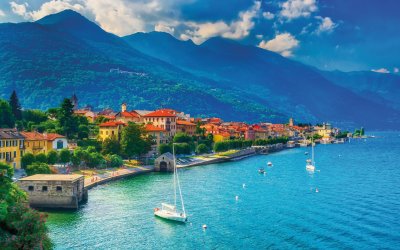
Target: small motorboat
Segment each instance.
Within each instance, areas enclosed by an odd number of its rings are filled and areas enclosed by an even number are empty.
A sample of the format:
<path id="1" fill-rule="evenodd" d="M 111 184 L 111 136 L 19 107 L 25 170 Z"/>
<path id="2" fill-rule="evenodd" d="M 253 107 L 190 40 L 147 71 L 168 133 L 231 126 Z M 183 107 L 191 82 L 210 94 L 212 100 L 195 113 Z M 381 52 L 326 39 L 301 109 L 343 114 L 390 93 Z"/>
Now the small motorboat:
<path id="1" fill-rule="evenodd" d="M 272 162 L 270 161 L 266 164 L 269 166 L 273 166 Z"/>
<path id="2" fill-rule="evenodd" d="M 308 155 L 309 154 L 306 150 L 306 152 L 304 152 L 304 155 Z"/>
<path id="3" fill-rule="evenodd" d="M 264 174 L 265 173 L 265 169 L 264 168 L 261 168 L 257 171 L 261 174 Z"/>

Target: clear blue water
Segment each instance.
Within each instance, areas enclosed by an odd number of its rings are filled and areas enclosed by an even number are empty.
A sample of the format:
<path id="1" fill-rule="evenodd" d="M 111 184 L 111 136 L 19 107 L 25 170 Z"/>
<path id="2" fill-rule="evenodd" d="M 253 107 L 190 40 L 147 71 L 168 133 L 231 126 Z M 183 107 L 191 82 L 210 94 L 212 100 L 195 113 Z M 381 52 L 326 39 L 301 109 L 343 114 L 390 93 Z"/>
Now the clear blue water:
<path id="1" fill-rule="evenodd" d="M 184 225 L 169 222 L 153 217 L 153 209 L 163 201 L 172 200 L 171 174 L 154 173 L 114 182 L 89 190 L 89 202 L 76 212 L 57 211 L 49 213 L 48 225 L 50 230 L 50 235 L 57 249 L 261 249 L 298 249 L 311 248 L 334 249 L 375 249 L 379 248 L 400 249 L 400 132 L 396 133 L 377 133 L 378 139 L 354 140 L 350 144 L 336 145 L 319 145 L 315 148 L 316 156 L 317 172 L 310 174 L 305 171 L 305 148 L 297 148 L 269 155 L 252 157 L 241 161 L 203 166 L 180 170 L 180 174 L 186 206 L 190 217 L 190 223 Z M 268 171 L 265 176 L 258 174 L 257 169 L 264 165 Z M 266 161 L 272 161 L 274 165 L 271 169 L 266 167 Z M 208 229 L 204 232 L 201 224 L 207 224 Z M 241 187 L 244 182 L 247 188 Z M 239 199 L 235 200 L 237 194 Z"/>

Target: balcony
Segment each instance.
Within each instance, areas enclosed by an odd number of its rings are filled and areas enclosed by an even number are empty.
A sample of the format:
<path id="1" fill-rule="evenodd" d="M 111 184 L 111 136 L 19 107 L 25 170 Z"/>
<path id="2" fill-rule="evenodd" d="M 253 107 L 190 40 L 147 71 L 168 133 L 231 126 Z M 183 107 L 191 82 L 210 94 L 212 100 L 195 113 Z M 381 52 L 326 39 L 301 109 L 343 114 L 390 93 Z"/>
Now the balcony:
<path id="1" fill-rule="evenodd" d="M 6 157 L 6 162 L 13 162 L 14 160 L 14 158 L 12 157 Z"/>

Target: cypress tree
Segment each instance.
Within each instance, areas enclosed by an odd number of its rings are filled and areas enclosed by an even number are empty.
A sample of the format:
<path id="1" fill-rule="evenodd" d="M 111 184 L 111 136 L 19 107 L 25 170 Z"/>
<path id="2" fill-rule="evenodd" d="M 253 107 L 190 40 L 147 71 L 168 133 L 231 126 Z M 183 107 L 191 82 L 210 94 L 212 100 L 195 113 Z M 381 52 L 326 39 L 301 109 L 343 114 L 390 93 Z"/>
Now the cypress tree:
<path id="1" fill-rule="evenodd" d="M 16 120 L 22 120 L 22 116 L 21 105 L 20 105 L 15 89 L 12 93 L 12 94 L 9 101 L 10 107 L 11 105 L 12 112 Z"/>

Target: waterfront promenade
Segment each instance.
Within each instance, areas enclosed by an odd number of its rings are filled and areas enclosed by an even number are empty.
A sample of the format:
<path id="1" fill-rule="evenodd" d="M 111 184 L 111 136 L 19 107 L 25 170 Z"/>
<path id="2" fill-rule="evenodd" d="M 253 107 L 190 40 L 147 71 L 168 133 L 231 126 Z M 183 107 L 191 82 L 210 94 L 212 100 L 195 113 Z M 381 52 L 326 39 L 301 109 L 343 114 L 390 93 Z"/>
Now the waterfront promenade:
<path id="1" fill-rule="evenodd" d="M 84 185 L 87 190 L 92 188 L 100 184 L 101 184 L 114 180 L 130 176 L 134 176 L 137 175 L 154 171 L 154 166 L 135 166 L 137 167 L 132 167 L 115 170 L 106 171 L 100 174 L 96 174 L 89 176 L 86 175 Z"/>

